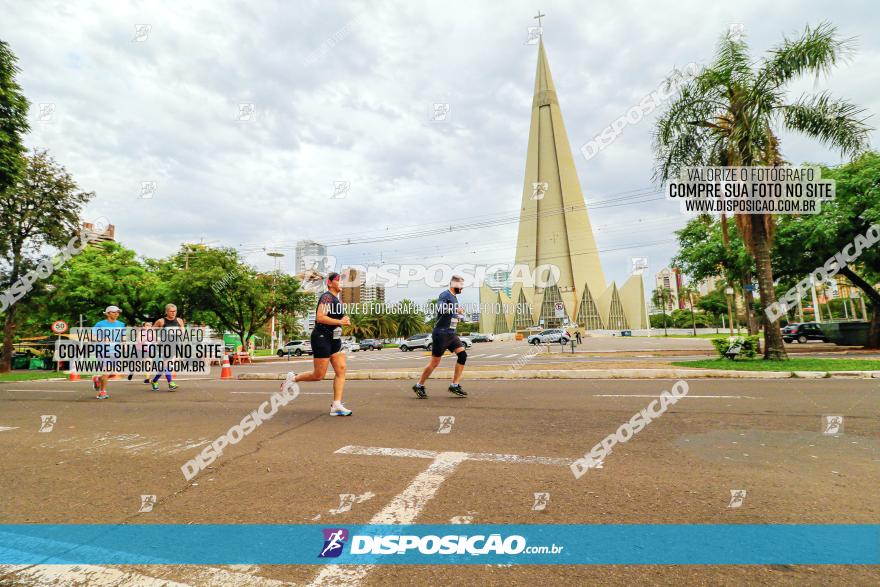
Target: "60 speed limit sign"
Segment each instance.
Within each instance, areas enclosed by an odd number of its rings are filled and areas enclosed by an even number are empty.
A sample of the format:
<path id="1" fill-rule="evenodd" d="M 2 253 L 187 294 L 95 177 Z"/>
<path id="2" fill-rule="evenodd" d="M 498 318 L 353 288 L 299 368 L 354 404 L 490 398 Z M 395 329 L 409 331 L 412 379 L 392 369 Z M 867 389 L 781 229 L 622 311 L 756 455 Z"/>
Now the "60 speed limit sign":
<path id="1" fill-rule="evenodd" d="M 59 320 L 52 323 L 51 327 L 52 331 L 57 334 L 62 334 L 68 331 L 68 325 L 64 320 Z"/>

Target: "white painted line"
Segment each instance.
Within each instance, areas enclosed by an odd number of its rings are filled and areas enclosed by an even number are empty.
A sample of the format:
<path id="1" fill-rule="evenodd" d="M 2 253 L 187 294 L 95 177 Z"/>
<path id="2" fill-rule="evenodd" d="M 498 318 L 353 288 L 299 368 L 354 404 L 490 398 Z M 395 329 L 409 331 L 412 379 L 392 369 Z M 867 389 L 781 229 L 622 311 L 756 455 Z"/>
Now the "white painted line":
<path id="1" fill-rule="evenodd" d="M 569 465 L 572 461 L 565 459 L 484 453 L 442 452 L 413 449 L 353 446 L 346 446 L 336 450 L 337 454 L 423 458 L 433 459 L 431 464 L 412 481 L 401 493 L 397 495 L 379 512 L 367 524 L 413 524 L 420 513 L 437 492 L 442 484 L 463 461 L 471 460 L 536 464 Z M 376 565 L 358 565 L 352 566 L 328 565 L 323 567 L 308 587 L 356 587 Z"/>
<path id="2" fill-rule="evenodd" d="M 194 585 L 201 587 L 224 587 L 228 585 L 234 585 L 246 587 L 276 587 L 291 586 L 295 584 L 241 572 L 236 572 L 220 568 L 197 566 L 166 566 L 152 565 L 148 567 L 150 573 L 158 576 L 150 576 L 129 570 L 123 571 L 116 568 L 91 565 L 0 565 L 0 575 L 10 574 L 21 583 L 33 587 L 56 587 L 60 585 L 85 585 L 101 587 L 190 587 Z M 178 582 L 164 577 L 172 574 L 183 578 L 187 583 Z"/>
<path id="3" fill-rule="evenodd" d="M 687 395 L 686 398 L 711 398 L 734 399 L 759 399 L 752 396 L 726 395 Z M 634 398 L 653 398 L 658 399 L 662 397 L 658 395 L 622 394 L 593 394 L 593 397 L 619 397 L 623 398 L 627 397 Z"/>
<path id="4" fill-rule="evenodd" d="M 501 356 L 501 354 L 494 354 L 490 355 L 488 355 L 484 358 L 493 358 Z"/>
<path id="5" fill-rule="evenodd" d="M 270 395 L 276 392 L 272 391 L 232 391 L 231 394 L 253 394 Z M 301 394 L 308 395 L 332 395 L 332 392 L 300 392 Z"/>
<path id="6" fill-rule="evenodd" d="M 78 390 L 50 390 L 36 389 L 30 388 L 32 389 L 8 389 L 4 391 L 13 392 L 32 392 L 55 393 L 76 393 Z"/>
<path id="7" fill-rule="evenodd" d="M 0 574 L 12 574 L 14 580 L 18 580 L 22 584 L 37 587 L 80 584 L 101 587 L 190 587 L 185 584 L 161 579 L 157 579 L 133 572 L 125 572 L 110 568 L 92 565 L 0 565 Z"/>
<path id="8" fill-rule="evenodd" d="M 504 358 L 514 358 L 520 356 L 517 354 L 511 354 L 509 355 L 508 355 Z"/>
<path id="9" fill-rule="evenodd" d="M 18 427 L 12 427 L 0 426 L 0 432 L 12 430 L 20 428 Z"/>

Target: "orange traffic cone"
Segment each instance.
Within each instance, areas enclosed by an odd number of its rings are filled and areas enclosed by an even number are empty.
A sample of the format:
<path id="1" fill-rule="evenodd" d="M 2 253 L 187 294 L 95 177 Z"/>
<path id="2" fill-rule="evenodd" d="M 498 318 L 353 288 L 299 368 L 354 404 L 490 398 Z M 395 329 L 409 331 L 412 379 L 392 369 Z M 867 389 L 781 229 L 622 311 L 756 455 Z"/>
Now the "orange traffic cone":
<path id="1" fill-rule="evenodd" d="M 221 372 L 221 379 L 232 379 L 233 377 L 231 368 L 228 356 L 225 352 Z"/>
<path id="2" fill-rule="evenodd" d="M 76 366 L 75 361 L 70 361 L 68 376 L 68 381 L 80 381 L 80 376 L 76 370 Z"/>

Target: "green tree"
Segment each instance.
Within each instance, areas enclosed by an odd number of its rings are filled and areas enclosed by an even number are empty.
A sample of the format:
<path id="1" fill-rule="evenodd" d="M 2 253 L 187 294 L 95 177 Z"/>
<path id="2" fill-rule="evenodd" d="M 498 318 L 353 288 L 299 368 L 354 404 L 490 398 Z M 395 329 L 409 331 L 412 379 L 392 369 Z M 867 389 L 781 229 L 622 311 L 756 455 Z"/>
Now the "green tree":
<path id="1" fill-rule="evenodd" d="M 397 327 L 397 335 L 404 338 L 407 338 L 422 331 L 424 324 L 424 318 L 422 314 L 411 300 L 405 299 L 398 303 L 396 307 L 396 311 L 393 315 L 395 319 Z"/>
<path id="2" fill-rule="evenodd" d="M 261 273 L 241 262 L 237 252 L 229 248 L 201 248 L 194 250 L 185 245 L 171 261 L 177 269 L 170 278 L 171 289 L 177 305 L 185 309 L 194 321 L 202 321 L 219 330 L 228 330 L 240 336 L 242 341 L 247 341 L 270 321 L 273 314 L 299 314 L 307 310 L 313 301 L 313 295 L 301 289 L 299 281 L 291 276 L 280 273 Z"/>
<path id="3" fill-rule="evenodd" d="M 653 290 L 652 297 L 652 302 L 654 306 L 661 309 L 663 316 L 663 320 L 664 336 L 668 336 L 667 321 L 667 316 L 666 312 L 669 303 L 672 299 L 672 293 L 670 288 L 661 286 Z"/>
<path id="4" fill-rule="evenodd" d="M 742 166 L 779 165 L 783 163 L 778 138 L 781 129 L 800 132 L 839 150 L 846 155 L 854 155 L 867 148 L 869 128 L 864 122 L 864 111 L 844 100 L 832 98 L 829 94 L 805 95 L 793 102 L 787 102 L 787 86 L 802 75 L 826 73 L 850 53 L 851 43 L 838 37 L 835 27 L 824 23 L 814 27 L 807 27 L 799 39 L 786 39 L 757 64 L 750 58 L 745 40 L 730 33 L 723 37 L 713 62 L 694 79 L 682 85 L 676 97 L 657 122 L 656 139 L 657 177 L 664 181 L 677 174 L 683 167 L 703 165 Z M 762 305 L 775 303 L 774 279 L 771 261 L 771 251 L 775 221 L 771 214 L 736 215 L 737 226 L 747 248 L 755 260 Z M 787 359 L 778 323 L 762 312 L 765 343 L 764 359 Z"/>
<path id="5" fill-rule="evenodd" d="M 138 326 L 145 321 L 161 316 L 168 299 L 168 286 L 157 272 L 151 272 L 145 263 L 137 259 L 135 251 L 126 248 L 114 241 L 89 245 L 77 256 L 72 258 L 53 275 L 50 282 L 51 294 L 47 296 L 46 307 L 51 315 L 76 323 L 82 314 L 84 323 L 90 325 L 101 318 L 105 307 L 112 304 L 122 309 L 121 320 L 130 326 Z"/>
<path id="6" fill-rule="evenodd" d="M 822 214 L 782 217 L 778 225 L 775 243 L 773 261 L 780 282 L 778 289 L 784 292 L 809 275 L 818 267 L 823 266 L 827 259 L 842 251 L 859 236 L 863 236 L 872 224 L 880 224 L 880 153 L 870 152 L 849 163 L 833 168 L 822 168 L 822 178 L 834 179 L 836 183 L 835 199 L 822 204 Z M 880 282 L 880 246 L 866 247 L 856 259 L 840 269 L 839 273 L 861 290 L 870 303 L 871 313 L 867 348 L 880 348 L 880 294 L 873 285 Z"/>
<path id="7" fill-rule="evenodd" d="M 94 192 L 82 192 L 70 174 L 45 151 L 36 151 L 25 158 L 26 168 L 16 183 L 0 193 L 0 264 L 2 268 L 0 275 L 0 291 L 4 291 L 16 283 L 43 258 L 41 252 L 45 246 L 60 248 L 66 247 L 69 241 L 80 232 L 79 217 L 83 206 L 94 196 Z M 5 309 L 2 357 L 0 357 L 0 372 L 10 371 L 17 312 L 26 306 L 30 293 L 23 293 L 18 302 L 9 304 Z"/>
<path id="8" fill-rule="evenodd" d="M 687 305 L 690 311 L 691 324 L 694 336 L 696 336 L 696 320 L 694 311 L 695 299 L 698 295 L 697 289 L 692 284 L 684 284 L 679 289 L 679 297 L 683 299 Z"/>
<path id="9" fill-rule="evenodd" d="M 25 168 L 25 155 L 26 151 L 22 137 L 30 130 L 27 118 L 29 104 L 16 80 L 16 75 L 21 71 L 17 66 L 17 59 L 7 43 L 0 39 L 0 198 L 5 191 L 13 187 Z"/>
<path id="10" fill-rule="evenodd" d="M 370 316 L 362 311 L 348 313 L 351 325 L 343 327 L 343 331 L 346 336 L 352 336 L 359 340 L 374 337 L 375 327 Z"/>

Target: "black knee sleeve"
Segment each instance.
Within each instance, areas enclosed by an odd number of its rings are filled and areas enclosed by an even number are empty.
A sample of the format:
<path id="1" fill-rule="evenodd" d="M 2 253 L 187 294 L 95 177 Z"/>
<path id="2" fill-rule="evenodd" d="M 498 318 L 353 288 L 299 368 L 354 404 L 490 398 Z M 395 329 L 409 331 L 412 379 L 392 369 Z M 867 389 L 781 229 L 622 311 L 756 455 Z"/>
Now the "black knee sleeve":
<path id="1" fill-rule="evenodd" d="M 467 355 L 466 351 L 462 351 L 458 353 L 457 354 L 457 363 L 463 365 L 465 364 L 467 359 Z"/>

